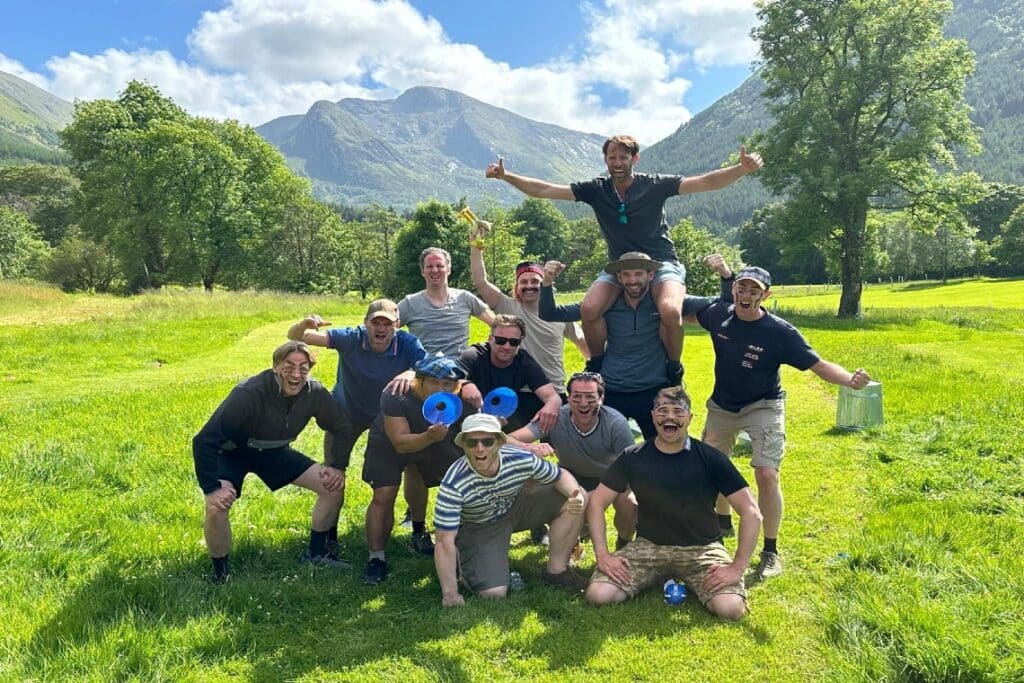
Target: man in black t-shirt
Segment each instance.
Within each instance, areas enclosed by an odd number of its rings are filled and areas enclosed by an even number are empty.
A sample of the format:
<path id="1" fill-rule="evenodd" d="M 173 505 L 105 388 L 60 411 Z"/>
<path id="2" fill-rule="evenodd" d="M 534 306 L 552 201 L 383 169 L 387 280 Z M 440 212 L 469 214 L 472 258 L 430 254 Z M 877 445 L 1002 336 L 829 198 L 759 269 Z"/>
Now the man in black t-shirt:
<path id="1" fill-rule="evenodd" d="M 680 579 L 711 613 L 734 621 L 746 615 L 746 595 L 742 577 L 756 545 L 761 516 L 749 486 L 726 455 L 688 436 L 687 430 L 692 418 L 689 398 L 681 386 L 662 389 L 655 399 L 652 415 L 657 433 L 656 438 L 626 449 L 605 473 L 587 508 L 587 519 L 598 564 L 586 593 L 586 599 L 593 604 L 619 603 L 668 578 Z M 606 538 L 605 511 L 618 494 L 628 489 L 634 492 L 638 505 L 637 538 L 621 549 L 610 555 Z M 730 559 L 723 545 L 714 506 L 717 495 L 723 495 L 740 512 L 740 531 L 735 559 Z"/>
<path id="2" fill-rule="evenodd" d="M 514 414 L 507 419 L 506 431 L 517 429 L 532 421 L 537 421 L 542 431 L 549 431 L 557 419 L 563 401 L 539 364 L 521 346 L 526 332 L 525 323 L 516 316 L 503 314 L 495 316 L 488 342 L 471 345 L 462 353 L 460 361 L 467 371 L 467 379 L 462 388 L 461 397 L 476 409 L 481 408 L 484 396 L 497 387 L 508 387 L 517 393 L 518 406 Z"/>
<path id="3" fill-rule="evenodd" d="M 697 313 L 697 321 L 710 332 L 715 354 L 715 386 L 707 403 L 708 413 L 702 440 L 727 454 L 731 453 L 737 432 L 743 431 L 750 435 L 759 506 L 764 517 L 764 545 L 756 575 L 758 580 L 775 576 L 783 571 L 777 547 L 777 539 L 783 511 L 783 502 L 779 474 L 785 443 L 785 406 L 779 371 L 783 363 L 802 371 L 810 370 L 826 381 L 860 390 L 872 379 L 862 368 L 852 373 L 838 365 L 822 359 L 795 327 L 764 309 L 761 304 L 770 296 L 771 276 L 764 268 L 746 267 L 739 272 L 732 284 L 733 303 L 720 301 Z M 724 535 L 732 535 L 731 518 L 728 503 L 720 497 L 717 508 Z M 727 280 L 733 275 L 724 264 L 718 273 Z"/>

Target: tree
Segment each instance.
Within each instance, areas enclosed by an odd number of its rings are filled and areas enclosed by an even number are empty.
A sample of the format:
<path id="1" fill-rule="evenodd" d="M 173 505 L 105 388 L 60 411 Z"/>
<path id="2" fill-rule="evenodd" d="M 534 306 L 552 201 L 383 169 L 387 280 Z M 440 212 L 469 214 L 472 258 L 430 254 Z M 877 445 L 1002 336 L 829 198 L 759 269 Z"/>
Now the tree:
<path id="1" fill-rule="evenodd" d="M 29 277 L 38 277 L 42 274 L 49 251 L 49 247 L 42 239 L 37 229 L 22 212 L 0 204 L 0 279 L 5 279 Z"/>
<path id="2" fill-rule="evenodd" d="M 1000 233 L 1001 226 L 1005 223 L 1016 208 L 1024 203 L 1024 186 L 999 183 L 991 183 L 986 185 L 986 194 L 973 205 L 966 207 L 969 223 L 978 229 L 977 238 L 986 242 L 992 242 Z"/>
<path id="3" fill-rule="evenodd" d="M 714 253 L 719 253 L 725 256 L 727 263 L 740 264 L 739 251 L 711 233 L 694 225 L 692 219 L 687 218 L 682 220 L 673 227 L 670 234 L 680 261 L 686 268 L 686 285 L 688 294 L 707 296 L 715 296 L 721 291 L 719 276 L 704 265 L 704 257 Z"/>
<path id="4" fill-rule="evenodd" d="M 564 260 L 568 267 L 557 285 L 567 291 L 586 289 L 608 262 L 608 249 L 597 222 L 592 213 L 586 217 L 573 220 L 569 225 L 569 239 Z"/>
<path id="5" fill-rule="evenodd" d="M 562 260 L 565 254 L 568 238 L 568 222 L 565 217 L 550 201 L 528 197 L 519 206 L 512 209 L 509 218 L 511 222 L 518 223 L 518 233 L 523 239 L 523 252 L 525 256 L 544 262 L 550 260 Z"/>
<path id="6" fill-rule="evenodd" d="M 452 262 L 451 285 L 458 287 L 471 287 L 469 271 L 467 225 L 457 218 L 452 207 L 435 199 L 431 200 L 418 206 L 411 220 L 397 235 L 390 275 L 384 287 L 389 296 L 396 298 L 422 290 L 424 286 L 419 260 L 422 250 L 430 246 L 444 248 L 451 254 Z"/>
<path id="7" fill-rule="evenodd" d="M 833 245 L 840 259 L 842 291 L 838 313 L 842 317 L 859 317 L 869 208 L 882 200 L 930 216 L 932 225 L 955 224 L 968 194 L 980 191 L 980 179 L 939 171 L 954 167 L 953 149 L 959 145 L 976 152 L 978 145 L 964 98 L 964 83 L 975 62 L 964 41 L 944 39 L 941 26 L 952 5 L 946 0 L 760 0 L 757 6 L 761 25 L 754 30 L 764 62 L 761 74 L 767 85 L 764 95 L 777 122 L 753 142 L 767 160 L 760 179 L 775 194 L 789 197 L 786 206 L 792 228 L 786 240 Z"/>
<path id="8" fill-rule="evenodd" d="M 359 291 L 362 298 L 366 298 L 368 293 L 382 290 L 382 276 L 390 270 L 395 236 L 407 222 L 391 209 L 386 209 L 375 202 L 356 220 L 351 220 L 345 225 L 352 235 L 353 250 L 351 256 L 353 272 L 352 287 Z"/>
<path id="9" fill-rule="evenodd" d="M 526 250 L 522 226 L 514 217 L 516 210 L 507 211 L 496 207 L 489 210 L 481 217 L 492 224 L 491 231 L 484 243 L 483 256 L 489 280 L 500 289 L 511 294 L 515 281 L 515 267 L 526 258 L 537 260 L 538 256 Z"/>
<path id="10" fill-rule="evenodd" d="M 1024 205 L 1017 208 L 1001 228 L 1000 233 L 993 247 L 993 254 L 999 267 L 1004 274 L 1011 275 L 1018 275 L 1024 273 Z"/>
<path id="11" fill-rule="evenodd" d="M 57 245 L 73 222 L 72 210 L 79 184 L 67 167 L 38 164 L 0 168 L 0 203 L 20 209 L 26 213 L 30 221 L 38 227 L 43 238 L 51 245 Z"/>
<path id="12" fill-rule="evenodd" d="M 73 226 L 53 251 L 48 261 L 46 272 L 46 280 L 57 284 L 65 291 L 107 292 L 111 290 L 117 278 L 118 272 L 116 259 L 101 245 L 81 235 L 77 227 Z"/>

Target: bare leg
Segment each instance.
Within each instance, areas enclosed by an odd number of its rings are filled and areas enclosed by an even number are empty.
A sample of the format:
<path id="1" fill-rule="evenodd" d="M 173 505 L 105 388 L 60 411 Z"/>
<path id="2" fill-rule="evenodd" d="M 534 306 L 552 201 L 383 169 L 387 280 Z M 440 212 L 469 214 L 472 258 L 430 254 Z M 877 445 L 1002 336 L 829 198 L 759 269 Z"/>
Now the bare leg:
<path id="1" fill-rule="evenodd" d="M 632 491 L 627 491 L 616 496 L 613 502 L 614 510 L 614 524 L 619 538 L 628 540 L 632 539 L 635 533 L 638 511 L 638 504 Z"/>
<path id="2" fill-rule="evenodd" d="M 228 512 L 215 507 L 207 503 L 205 507 L 204 524 L 204 534 L 207 547 L 211 557 L 218 558 L 226 556 L 230 551 L 232 543 L 232 535 Z"/>
<path id="3" fill-rule="evenodd" d="M 778 470 L 771 467 L 760 466 L 754 468 L 758 491 L 758 504 L 763 516 L 763 530 L 765 538 L 774 539 L 778 537 L 783 513 L 783 497 Z"/>
<path id="4" fill-rule="evenodd" d="M 341 505 L 344 497 L 344 487 L 337 491 L 328 491 L 320 477 L 322 466 L 317 464 L 311 466 L 291 483 L 317 493 L 317 499 L 312 511 L 311 527 L 313 531 L 322 532 L 331 529 L 337 522 Z"/>
<path id="5" fill-rule="evenodd" d="M 743 598 L 739 595 L 726 593 L 717 595 L 711 598 L 706 605 L 708 610 L 714 615 L 727 620 L 738 620 L 743 618 L 747 611 L 746 604 Z"/>
<path id="6" fill-rule="evenodd" d="M 684 332 L 682 317 L 682 308 L 685 296 L 686 285 L 677 281 L 667 280 L 652 286 L 652 294 L 659 313 L 661 324 L 659 334 L 668 356 L 669 361 L 679 361 L 682 354 Z"/>
<path id="7" fill-rule="evenodd" d="M 417 465 L 408 465 L 404 470 L 403 485 L 403 493 L 410 512 L 412 522 L 425 522 L 426 512 L 428 501 L 428 492 Z"/>
<path id="8" fill-rule="evenodd" d="M 607 329 L 604 319 L 604 314 L 614 302 L 620 291 L 620 287 L 605 282 L 595 281 L 590 286 L 581 304 L 581 324 L 585 338 L 591 357 L 604 355 L 607 337 Z"/>
<path id="9" fill-rule="evenodd" d="M 372 499 L 366 513 L 366 533 L 369 551 L 371 552 L 384 551 L 394 523 L 394 506 L 398 492 L 398 486 L 388 486 L 374 489 Z"/>
<path id="10" fill-rule="evenodd" d="M 570 514 L 564 507 L 558 516 L 549 523 L 549 557 L 547 565 L 547 571 L 552 574 L 559 574 L 567 570 L 571 552 L 578 540 L 584 519 L 584 514 Z"/>
<path id="11" fill-rule="evenodd" d="M 476 593 L 476 596 L 487 599 L 503 599 L 506 597 L 508 588 L 507 586 L 498 586 L 491 588 L 485 589 Z"/>
<path id="12" fill-rule="evenodd" d="M 615 584 L 602 581 L 591 582 L 587 588 L 585 598 L 590 604 L 599 605 L 624 602 L 628 597 L 625 591 Z"/>

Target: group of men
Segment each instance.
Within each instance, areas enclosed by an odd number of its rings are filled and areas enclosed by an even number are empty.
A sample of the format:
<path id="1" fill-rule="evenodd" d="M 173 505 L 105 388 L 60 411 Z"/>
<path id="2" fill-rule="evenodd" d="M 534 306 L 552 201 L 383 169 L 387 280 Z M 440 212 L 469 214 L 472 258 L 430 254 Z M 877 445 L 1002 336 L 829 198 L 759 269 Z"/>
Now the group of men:
<path id="1" fill-rule="evenodd" d="M 795 328 L 763 308 L 772 284 L 767 270 L 747 267 L 734 275 L 719 255 L 705 260 L 723 279 L 721 297 L 685 295 L 685 267 L 677 260 L 662 207 L 671 195 L 718 189 L 761 167 L 761 158 L 742 149 L 736 165 L 691 178 L 633 173 L 639 157 L 635 139 L 616 135 L 603 146 L 609 176 L 563 186 L 509 173 L 501 159 L 484 171 L 532 196 L 590 203 L 609 246 L 610 260 L 579 305 L 556 306 L 553 285 L 564 264 L 523 262 L 517 268 L 511 297 L 488 281 L 480 239 L 469 239 L 472 280 L 480 296 L 448 286 L 452 259 L 444 249 L 427 248 L 419 259 L 426 288 L 399 301 L 372 301 L 360 327 L 338 328 L 314 314 L 290 326 L 287 343 L 274 351 L 272 368 L 236 386 L 192 442 L 197 476 L 205 497 L 204 531 L 217 582 L 228 578 L 231 536 L 228 511 L 241 492 L 246 473 L 255 472 L 272 490 L 291 483 L 317 492 L 305 562 L 328 567 L 348 567 L 338 554 L 338 515 L 344 501 L 345 473 L 356 440 L 369 431 L 361 478 L 374 490 L 365 521 L 368 556 L 363 581 L 370 586 L 388 578 L 387 555 L 399 486 L 403 488 L 413 527 L 410 543 L 417 552 L 433 556 L 445 607 L 463 604 L 459 583 L 479 597 L 500 598 L 515 584 L 507 558 L 512 532 L 547 527 L 548 563 L 540 578 L 546 583 L 586 591 L 586 600 L 596 604 L 622 601 L 669 577 L 680 578 L 713 614 L 734 620 L 746 613 L 744 578 L 763 524 L 764 541 L 756 576 L 764 579 L 783 571 L 776 541 L 783 511 L 779 475 L 785 440 L 781 364 L 812 371 L 829 382 L 862 388 L 870 378 L 862 369 L 852 373 L 819 357 Z M 681 382 L 682 321 L 695 321 L 710 332 L 715 352 L 715 384 L 701 441 L 687 434 L 693 410 Z M 750 434 L 758 499 L 728 457 L 740 430 Z M 340 354 L 333 393 L 308 376 L 316 360 L 310 345 L 331 348 Z M 457 393 L 462 416 L 451 424 L 424 418 L 423 403 L 438 392 Z M 326 431 L 322 466 L 290 446 L 311 419 Z M 516 391 L 519 406 L 505 421 L 481 411 L 485 395 L 500 386 Z M 598 566 L 588 584 L 570 564 L 586 521 Z M 587 360 L 587 369 L 566 379 L 562 347 L 568 338 Z M 471 316 L 491 326 L 487 342 L 468 345 Z M 425 526 L 429 488 L 438 487 L 434 517 L 436 546 Z M 731 509 L 740 515 L 736 555 L 730 559 L 721 539 L 733 534 Z M 604 514 L 614 505 L 615 546 L 608 548 Z M 636 445 L 627 418 L 637 421 L 645 441 Z"/>

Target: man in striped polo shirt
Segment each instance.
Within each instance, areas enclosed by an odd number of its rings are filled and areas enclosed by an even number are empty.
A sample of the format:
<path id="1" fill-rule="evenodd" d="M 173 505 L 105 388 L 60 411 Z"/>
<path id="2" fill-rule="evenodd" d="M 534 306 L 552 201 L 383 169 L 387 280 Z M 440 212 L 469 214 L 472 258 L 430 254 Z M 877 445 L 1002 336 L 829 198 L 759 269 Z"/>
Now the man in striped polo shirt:
<path id="1" fill-rule="evenodd" d="M 466 418 L 454 442 L 466 453 L 450 467 L 442 480 L 437 497 L 434 519 L 436 532 L 435 562 L 442 591 L 442 606 L 449 607 L 464 605 L 464 600 L 458 590 L 457 567 L 461 570 L 463 580 L 474 593 L 483 598 L 500 599 L 506 596 L 509 585 L 509 547 L 512 533 L 550 523 L 549 560 L 540 578 L 546 583 L 579 591 L 586 583 L 569 568 L 569 557 L 582 525 L 586 494 L 571 473 L 520 448 L 505 445 L 506 437 L 497 418 L 486 414 L 475 414 Z"/>

